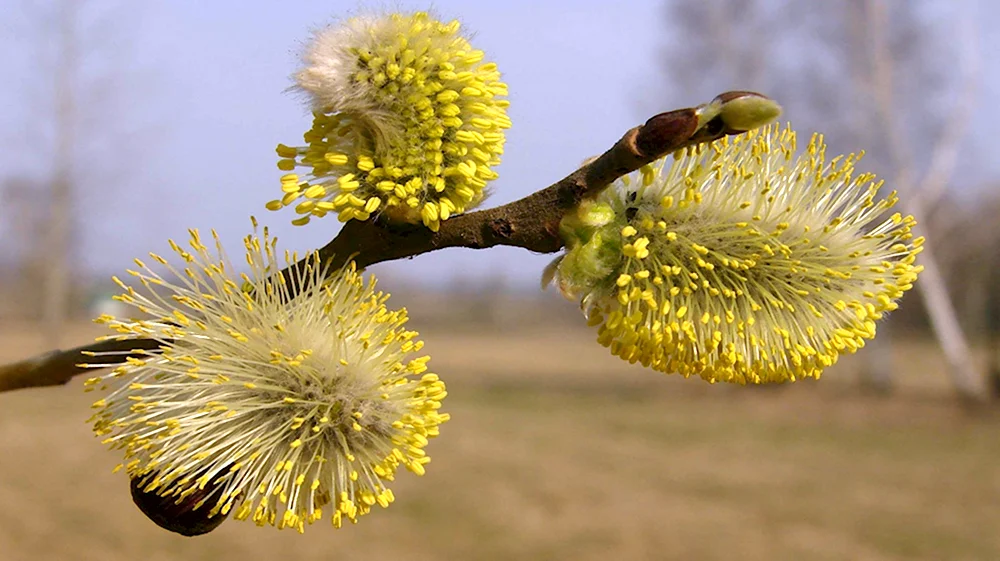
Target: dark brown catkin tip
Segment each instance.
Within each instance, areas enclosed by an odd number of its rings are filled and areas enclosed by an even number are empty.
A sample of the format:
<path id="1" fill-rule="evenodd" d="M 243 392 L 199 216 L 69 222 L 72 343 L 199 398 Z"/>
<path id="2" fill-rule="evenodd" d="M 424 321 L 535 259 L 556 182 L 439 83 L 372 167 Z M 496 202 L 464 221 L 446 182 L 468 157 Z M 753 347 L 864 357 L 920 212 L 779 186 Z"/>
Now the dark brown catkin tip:
<path id="1" fill-rule="evenodd" d="M 214 530 L 225 520 L 226 516 L 218 513 L 213 516 L 208 516 L 212 509 L 207 503 L 195 508 L 198 503 L 213 493 L 215 488 L 210 484 L 204 489 L 187 496 L 179 502 L 176 496 L 163 496 L 156 494 L 159 490 L 143 491 L 147 483 L 147 478 L 131 478 L 130 485 L 133 502 L 146 516 L 160 527 L 175 533 L 190 537 L 206 534 Z"/>

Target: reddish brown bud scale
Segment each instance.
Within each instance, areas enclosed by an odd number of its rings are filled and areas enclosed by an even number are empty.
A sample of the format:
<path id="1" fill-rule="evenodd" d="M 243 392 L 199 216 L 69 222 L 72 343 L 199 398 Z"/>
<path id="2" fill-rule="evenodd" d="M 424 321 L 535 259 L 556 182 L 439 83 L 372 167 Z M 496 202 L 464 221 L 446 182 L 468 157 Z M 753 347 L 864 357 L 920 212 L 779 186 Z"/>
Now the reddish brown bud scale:
<path id="1" fill-rule="evenodd" d="M 698 118 L 695 110 L 688 108 L 659 114 L 649 119 L 643 126 L 638 129 L 634 144 L 640 155 L 656 159 L 685 145 L 698 128 Z"/>
<path id="2" fill-rule="evenodd" d="M 750 91 L 729 91 L 718 95 L 713 101 L 724 103 L 732 101 L 739 98 L 748 97 L 757 97 L 766 99 L 770 99 L 768 97 L 758 93 Z"/>

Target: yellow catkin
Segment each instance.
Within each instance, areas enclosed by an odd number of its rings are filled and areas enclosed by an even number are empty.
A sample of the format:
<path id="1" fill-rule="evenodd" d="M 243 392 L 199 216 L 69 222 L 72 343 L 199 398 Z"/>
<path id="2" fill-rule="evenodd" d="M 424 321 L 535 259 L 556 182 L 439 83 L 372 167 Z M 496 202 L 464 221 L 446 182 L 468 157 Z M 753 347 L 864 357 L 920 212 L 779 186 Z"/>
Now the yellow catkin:
<path id="1" fill-rule="evenodd" d="M 598 340 L 620 358 L 665 372 L 739 384 L 788 381 L 818 376 L 842 354 L 854 352 L 875 336 L 876 322 L 897 306 L 896 301 L 913 286 L 921 267 L 914 263 L 923 240 L 912 235 L 913 217 L 890 213 L 897 199 L 895 191 L 877 199 L 882 182 L 870 174 L 856 172 L 857 155 L 827 160 L 822 137 L 813 136 L 804 154 L 796 155 L 796 136 L 790 129 L 773 126 L 678 154 L 669 165 L 661 160 L 650 179 L 616 182 L 582 212 L 605 217 L 598 221 L 568 215 L 561 229 L 568 250 L 553 266 L 556 284 L 570 298 L 580 298 L 598 332 Z"/>
<path id="2" fill-rule="evenodd" d="M 162 342 L 162 349 L 124 363 L 109 374 L 88 380 L 87 389 L 109 392 L 94 404 L 93 428 L 107 445 L 124 453 L 123 468 L 149 491 L 181 499 L 211 484 L 216 491 L 198 507 L 214 517 L 234 510 L 234 518 L 300 531 L 326 515 L 337 528 L 343 519 L 354 521 L 376 504 L 386 507 L 394 498 L 387 486 L 400 466 L 420 475 L 429 459 L 424 448 L 450 416 L 439 411 L 446 387 L 436 375 L 427 372 L 427 357 L 414 355 L 421 347 L 414 331 L 406 330 L 407 312 L 386 307 L 388 295 L 376 290 L 374 278 L 366 282 L 352 265 L 329 276 L 314 253 L 288 280 L 273 276 L 282 264 L 296 261 L 294 254 L 279 260 L 274 240 L 265 229 L 262 237 L 253 234 L 244 239 L 249 272 L 238 276 L 215 238 L 216 253 L 211 253 L 194 230 L 187 249 L 170 242 L 184 264 L 181 271 L 160 257 L 161 272 L 141 264 L 131 274 L 143 287 L 125 290 L 118 298 L 150 316 L 140 321 L 101 316 L 97 321 L 110 327 L 114 338 L 152 338 Z M 89 365 L 99 368 L 120 363 L 120 353 L 105 353 L 108 362 Z"/>
<path id="3" fill-rule="evenodd" d="M 459 22 L 442 23 L 423 13 L 349 19 L 340 26 L 319 32 L 306 52 L 307 66 L 297 74 L 299 86 L 313 96 L 315 112 L 312 127 L 304 134 L 305 146 L 278 145 L 279 170 L 300 169 L 299 173 L 286 175 L 282 180 L 283 198 L 268 203 L 269 210 L 295 205 L 298 225 L 333 212 L 341 220 L 365 220 L 378 213 L 399 221 L 421 222 L 436 232 L 442 220 L 475 207 L 483 200 L 487 183 L 498 176 L 493 168 L 500 162 L 506 130 L 511 124 L 507 114 L 507 90 L 494 63 L 484 61 L 485 55 L 460 34 Z"/>

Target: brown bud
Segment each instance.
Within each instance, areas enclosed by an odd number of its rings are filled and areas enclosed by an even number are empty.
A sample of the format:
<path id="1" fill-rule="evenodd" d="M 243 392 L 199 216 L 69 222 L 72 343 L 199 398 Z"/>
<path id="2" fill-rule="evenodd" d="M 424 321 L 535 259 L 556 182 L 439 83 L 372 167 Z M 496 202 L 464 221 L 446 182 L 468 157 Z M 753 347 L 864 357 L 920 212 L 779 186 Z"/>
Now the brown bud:
<path id="1" fill-rule="evenodd" d="M 140 510 L 151 520 L 164 529 L 186 536 L 196 536 L 208 533 L 217 528 L 227 517 L 219 513 L 211 517 L 212 506 L 209 501 L 203 501 L 217 491 L 211 483 L 180 500 L 174 495 L 163 496 L 158 494 L 164 489 L 144 490 L 150 480 L 150 476 L 132 478 L 130 484 L 133 501 Z"/>
<path id="2" fill-rule="evenodd" d="M 635 145 L 641 155 L 649 157 L 657 157 L 671 152 L 685 145 L 697 128 L 698 121 L 695 109 L 682 109 L 659 114 L 649 119 L 639 130 L 635 140 Z"/>

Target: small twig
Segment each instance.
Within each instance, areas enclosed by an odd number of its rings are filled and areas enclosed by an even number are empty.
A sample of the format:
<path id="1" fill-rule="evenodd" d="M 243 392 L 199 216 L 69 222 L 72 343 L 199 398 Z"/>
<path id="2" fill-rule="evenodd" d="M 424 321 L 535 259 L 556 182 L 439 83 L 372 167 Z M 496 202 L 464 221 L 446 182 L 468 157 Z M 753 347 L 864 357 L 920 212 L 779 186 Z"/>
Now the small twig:
<path id="1" fill-rule="evenodd" d="M 718 116 L 701 123 L 698 108 L 686 108 L 656 115 L 643 124 L 628 131 L 611 149 L 554 184 L 517 201 L 498 207 L 457 216 L 442 222 L 438 233 L 420 225 L 403 225 L 377 221 L 352 221 L 347 223 L 333 240 L 319 250 L 321 260 L 335 271 L 353 259 L 360 269 L 376 263 L 411 257 L 444 248 L 455 247 L 482 249 L 500 245 L 519 247 L 541 253 L 554 253 L 564 246 L 557 229 L 565 213 L 585 198 L 595 196 L 618 178 L 679 149 L 711 142 L 725 136 L 747 132 L 731 128 Z M 131 339 L 123 341 L 103 341 L 63 351 L 54 351 L 16 363 L 0 367 L 0 392 L 23 388 L 62 385 L 84 370 L 79 364 L 107 364 L 124 361 L 132 349 L 141 353 L 159 348 L 160 342 L 144 339 Z M 715 99 L 723 102 L 749 95 L 760 96 L 751 92 L 726 92 Z M 117 351 L 122 354 L 93 358 L 87 352 Z M 288 277 L 304 263 L 300 261 L 281 272 Z"/>
<path id="2" fill-rule="evenodd" d="M 55 350 L 18 362 L 0 366 L 0 392 L 27 388 L 65 385 L 74 377 L 87 369 L 82 364 L 101 364 L 118 361 L 123 362 L 127 356 L 141 357 L 148 351 L 159 349 L 161 342 L 148 339 L 131 339 L 129 340 L 105 340 L 66 350 Z M 112 356 L 94 356 L 90 353 L 110 353 L 119 353 Z"/>

